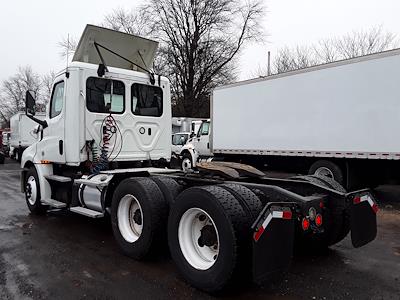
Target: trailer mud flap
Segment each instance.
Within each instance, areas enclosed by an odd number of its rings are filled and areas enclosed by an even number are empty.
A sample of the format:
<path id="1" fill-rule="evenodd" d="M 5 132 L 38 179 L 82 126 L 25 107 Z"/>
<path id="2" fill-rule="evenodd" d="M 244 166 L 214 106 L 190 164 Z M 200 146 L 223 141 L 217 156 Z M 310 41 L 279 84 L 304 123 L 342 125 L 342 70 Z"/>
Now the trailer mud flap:
<path id="1" fill-rule="evenodd" d="M 362 246 L 374 240 L 377 234 L 377 217 L 376 215 L 378 208 L 372 196 L 368 193 L 356 196 L 355 195 L 351 208 L 351 219 L 350 223 L 351 227 L 351 238 L 353 246 L 357 248 Z"/>
<path id="2" fill-rule="evenodd" d="M 253 279 L 255 283 L 262 284 L 274 275 L 288 270 L 293 254 L 294 232 L 294 221 L 290 209 L 285 209 L 279 208 L 279 210 L 268 209 L 264 214 L 264 217 L 259 220 L 254 232 L 253 237 Z"/>

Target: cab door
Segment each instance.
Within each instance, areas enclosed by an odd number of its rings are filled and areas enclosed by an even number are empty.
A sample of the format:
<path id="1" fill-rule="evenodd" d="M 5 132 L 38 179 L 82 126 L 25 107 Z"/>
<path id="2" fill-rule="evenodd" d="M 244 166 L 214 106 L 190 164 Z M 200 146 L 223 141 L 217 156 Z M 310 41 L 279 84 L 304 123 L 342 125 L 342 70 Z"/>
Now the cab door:
<path id="1" fill-rule="evenodd" d="M 198 152 L 200 156 L 211 156 L 212 154 L 210 148 L 209 140 L 209 136 L 210 122 L 203 122 L 198 132 L 196 137 L 194 137 L 193 142 L 193 144 L 195 148 Z"/>
<path id="2" fill-rule="evenodd" d="M 48 115 L 47 122 L 48 126 L 43 131 L 43 139 L 38 144 L 38 152 L 39 160 L 46 160 L 57 163 L 65 163 L 65 100 L 66 80 L 62 77 L 55 81 L 57 82 L 53 85 L 53 89 L 48 109 Z"/>

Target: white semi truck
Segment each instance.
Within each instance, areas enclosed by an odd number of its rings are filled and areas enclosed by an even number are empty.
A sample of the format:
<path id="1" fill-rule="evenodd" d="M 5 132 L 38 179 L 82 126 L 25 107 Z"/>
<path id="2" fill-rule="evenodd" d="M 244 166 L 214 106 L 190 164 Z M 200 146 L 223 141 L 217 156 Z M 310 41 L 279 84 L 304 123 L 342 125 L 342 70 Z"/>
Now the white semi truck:
<path id="1" fill-rule="evenodd" d="M 294 247 L 326 247 L 341 241 L 350 231 L 353 245 L 358 248 L 373 240 L 376 235 L 376 203 L 367 189 L 346 193 L 340 185 L 328 178 L 307 177 L 288 180 L 269 178 L 255 168 L 235 163 L 209 163 L 197 166 L 202 171 L 190 173 L 163 168 L 171 157 L 171 106 L 170 87 L 167 78 L 153 74 L 150 68 L 158 44 L 154 41 L 94 26 L 88 24 L 81 38 L 71 64 L 56 76 L 45 120 L 35 118 L 35 100 L 29 91 L 26 97 L 26 114 L 39 124 L 40 139 L 24 151 L 22 158 L 21 188 L 30 211 L 35 214 L 43 214 L 50 210 L 65 210 L 93 218 L 100 218 L 110 214 L 115 239 L 122 252 L 136 259 L 142 259 L 165 247 L 159 245 L 168 244 L 173 261 L 185 280 L 197 288 L 210 292 L 220 291 L 239 281 L 263 282 L 289 267 Z"/>
<path id="2" fill-rule="evenodd" d="M 400 141 L 397 137 L 400 121 L 400 49 L 385 52 L 261 78 L 236 83 L 216 88 L 212 93 L 211 124 L 205 124 L 206 130 L 200 130 L 198 135 L 183 150 L 182 156 L 196 164 L 197 157 L 209 157 L 211 152 L 215 157 L 248 163 L 253 165 L 271 168 L 284 168 L 295 172 L 329 176 L 350 189 L 366 186 L 373 186 L 390 181 L 400 182 Z"/>
<path id="3" fill-rule="evenodd" d="M 25 149 L 37 141 L 38 137 L 37 128 L 37 123 L 31 119 L 23 112 L 19 112 L 10 118 L 10 139 L 9 143 L 10 145 L 10 149 L 9 156 L 19 161 Z M 45 120 L 45 113 L 38 113 L 34 116 L 41 120 Z"/>

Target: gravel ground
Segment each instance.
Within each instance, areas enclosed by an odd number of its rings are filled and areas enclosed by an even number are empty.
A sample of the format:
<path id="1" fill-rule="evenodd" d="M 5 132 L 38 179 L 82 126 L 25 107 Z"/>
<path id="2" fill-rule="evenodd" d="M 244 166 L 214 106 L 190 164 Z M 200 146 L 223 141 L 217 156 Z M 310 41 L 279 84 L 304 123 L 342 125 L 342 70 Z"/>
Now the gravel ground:
<path id="1" fill-rule="evenodd" d="M 122 255 L 114 242 L 109 220 L 95 220 L 64 212 L 50 212 L 47 216 L 39 217 L 30 215 L 25 203 L 24 195 L 19 192 L 19 165 L 7 161 L 6 165 L 0 165 L 0 299 L 165 299 L 169 298 L 180 299 L 207 299 L 212 297 L 194 289 L 183 282 L 177 272 L 167 253 L 147 262 L 137 262 Z M 249 286 L 239 287 L 232 293 L 219 298 L 257 299 L 400 299 L 400 187 L 386 186 L 375 190 L 381 209 L 378 214 L 378 236 L 376 240 L 362 248 L 353 249 L 349 237 L 322 255 L 303 255 L 295 257 L 289 272 L 280 279 L 263 287 Z"/>

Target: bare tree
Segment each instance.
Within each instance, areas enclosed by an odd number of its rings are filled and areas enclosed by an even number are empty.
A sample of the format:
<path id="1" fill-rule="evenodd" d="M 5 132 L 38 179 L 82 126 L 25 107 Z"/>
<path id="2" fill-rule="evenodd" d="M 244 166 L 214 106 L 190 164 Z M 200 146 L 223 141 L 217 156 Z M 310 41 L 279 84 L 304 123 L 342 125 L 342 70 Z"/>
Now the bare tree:
<path id="1" fill-rule="evenodd" d="M 77 41 L 76 39 L 69 36 L 67 37 L 62 38 L 62 40 L 58 42 L 58 46 L 60 49 L 60 57 L 63 59 L 69 59 L 74 53 L 77 47 L 78 42 Z"/>
<path id="2" fill-rule="evenodd" d="M 23 111 L 25 107 L 25 103 L 24 103 L 26 91 L 28 90 L 32 91 L 35 97 L 39 99 L 40 97 L 40 93 L 41 83 L 40 76 L 32 70 L 31 66 L 27 66 L 23 67 L 19 67 L 17 73 L 6 80 L 2 81 L 2 86 L 0 92 L 0 117 L 3 122 L 8 122 L 10 117 L 14 114 L 19 111 Z"/>
<path id="3" fill-rule="evenodd" d="M 117 10 L 105 17 L 104 25 L 119 30 L 148 36 L 160 40 L 160 47 L 155 66 L 156 70 L 169 78 L 172 84 L 172 99 L 174 115 L 200 117 L 207 117 L 209 113 L 209 92 L 217 85 L 229 82 L 235 79 L 236 59 L 240 51 L 247 42 L 258 40 L 263 36 L 259 22 L 264 12 L 261 0 L 249 0 L 244 3 L 240 0 L 151 0 L 138 11 L 138 15 Z M 140 27 L 134 22 L 138 19 L 140 14 Z"/>
<path id="4" fill-rule="evenodd" d="M 52 87 L 55 76 L 55 72 L 54 71 L 50 71 L 50 72 L 46 74 L 41 77 L 41 99 L 43 103 L 43 104 L 47 104 L 49 102 L 51 95 L 52 91 Z"/>
<path id="5" fill-rule="evenodd" d="M 397 46 L 396 36 L 392 33 L 388 32 L 384 32 L 381 26 L 379 27 L 375 27 L 368 31 L 353 32 L 344 36 L 341 38 L 334 39 L 332 42 L 333 45 L 340 57 L 345 59 L 350 58 L 356 57 L 384 51 L 393 48 Z"/>
<path id="6" fill-rule="evenodd" d="M 273 62 L 273 73 L 280 73 L 312 66 L 320 64 L 332 62 L 380 52 L 398 47 L 399 43 L 396 35 L 385 31 L 380 27 L 374 27 L 367 31 L 355 31 L 344 36 L 327 39 L 323 39 L 309 47 L 301 47 L 299 46 L 292 48 L 285 47 L 278 50 Z M 258 69 L 258 76 L 265 76 L 267 72 L 263 69 Z"/>
<path id="7" fill-rule="evenodd" d="M 273 62 L 273 67 L 276 73 L 281 73 L 289 70 L 293 70 L 305 68 L 312 65 L 318 64 L 318 60 L 312 53 L 312 49 L 308 47 L 301 47 L 299 46 L 293 49 L 287 48 L 281 49 L 278 53 Z"/>
<path id="8" fill-rule="evenodd" d="M 121 8 L 115 10 L 110 14 L 105 16 L 103 23 L 101 25 L 105 27 L 110 28 L 117 31 L 121 31 L 127 33 L 135 35 L 147 36 L 151 34 L 151 29 L 148 25 L 148 21 L 145 18 L 148 16 L 146 14 L 138 13 L 133 12 L 133 10 L 128 12 Z"/>

